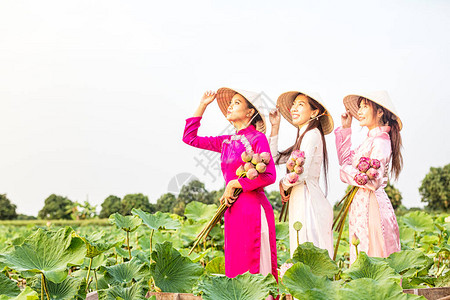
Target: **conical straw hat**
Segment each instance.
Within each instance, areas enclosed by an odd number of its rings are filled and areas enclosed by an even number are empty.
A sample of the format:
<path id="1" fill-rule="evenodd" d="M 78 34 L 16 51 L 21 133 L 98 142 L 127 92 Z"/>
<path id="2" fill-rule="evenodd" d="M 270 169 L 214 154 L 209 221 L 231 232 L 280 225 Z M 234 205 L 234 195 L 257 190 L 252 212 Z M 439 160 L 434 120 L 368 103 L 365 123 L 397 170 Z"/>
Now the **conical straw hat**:
<path id="1" fill-rule="evenodd" d="M 373 92 L 368 92 L 353 94 L 348 95 L 344 97 L 343 102 L 346 108 L 349 109 L 352 116 L 359 120 L 357 114 L 359 108 L 358 103 L 359 98 L 362 97 L 372 101 L 376 103 L 391 112 L 394 116 L 393 120 L 398 122 L 400 131 L 402 128 L 402 123 L 394 106 L 390 98 L 388 93 L 385 91 L 377 91 Z"/>
<path id="2" fill-rule="evenodd" d="M 237 89 L 232 89 L 224 87 L 217 91 L 216 99 L 220 109 L 226 118 L 227 114 L 227 110 L 229 106 L 234 95 L 238 93 L 242 96 L 253 105 L 261 117 L 262 121 L 257 122 L 256 129 L 264 134 L 266 130 L 265 122 L 265 118 L 262 112 L 263 105 L 262 100 L 261 93 L 259 93 Z"/>
<path id="3" fill-rule="evenodd" d="M 325 135 L 331 133 L 334 127 L 334 123 L 332 118 L 329 112 L 323 103 L 323 101 L 318 93 L 312 92 L 307 93 L 296 91 L 289 91 L 291 92 L 286 92 L 282 94 L 278 97 L 277 104 L 281 113 L 286 120 L 290 123 L 295 126 L 293 123 L 291 114 L 290 110 L 295 99 L 299 94 L 303 94 L 311 98 L 317 102 L 323 107 L 325 111 L 324 115 L 320 116 L 320 120 L 323 131 Z"/>

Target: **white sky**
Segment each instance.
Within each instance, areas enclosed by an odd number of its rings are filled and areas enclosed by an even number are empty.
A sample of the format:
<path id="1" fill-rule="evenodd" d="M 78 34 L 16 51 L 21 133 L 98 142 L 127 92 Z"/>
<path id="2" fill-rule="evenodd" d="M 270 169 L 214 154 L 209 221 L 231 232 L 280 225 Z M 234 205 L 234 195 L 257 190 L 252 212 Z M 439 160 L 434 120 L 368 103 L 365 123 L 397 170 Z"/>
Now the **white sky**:
<path id="1" fill-rule="evenodd" d="M 450 84 L 450 1 L 437 1 L 238 1 L 25 1 L 12 0 L 0 2 L 0 193 L 6 193 L 21 213 L 36 215 L 47 197 L 53 192 L 83 202 L 88 196 L 90 203 L 100 205 L 110 193 L 121 197 L 129 193 L 144 193 L 153 202 L 168 189 L 169 181 L 179 173 L 190 173 L 206 183 L 208 190 L 221 188 L 223 179 L 212 180 L 196 162 L 202 151 L 183 144 L 181 138 L 186 118 L 192 115 L 204 91 L 224 86 L 264 92 L 274 101 L 283 92 L 290 90 L 314 90 L 320 93 L 338 126 L 343 109 L 342 98 L 353 91 L 388 89 L 404 124 L 402 132 L 405 167 L 396 186 L 401 190 L 405 206 L 421 206 L 418 187 L 431 166 L 443 166 L 449 162 L 450 149 L 448 140 Z M 327 139 L 330 159 L 330 185 L 329 200 L 332 204 L 342 196 L 345 186 L 339 179 L 334 138 L 332 133 Z M 217 135 L 228 125 L 214 102 L 206 113 L 200 135 Z M 279 146 L 286 147 L 293 143 L 296 131 L 283 121 Z M 354 122 L 357 142 L 367 133 Z"/>

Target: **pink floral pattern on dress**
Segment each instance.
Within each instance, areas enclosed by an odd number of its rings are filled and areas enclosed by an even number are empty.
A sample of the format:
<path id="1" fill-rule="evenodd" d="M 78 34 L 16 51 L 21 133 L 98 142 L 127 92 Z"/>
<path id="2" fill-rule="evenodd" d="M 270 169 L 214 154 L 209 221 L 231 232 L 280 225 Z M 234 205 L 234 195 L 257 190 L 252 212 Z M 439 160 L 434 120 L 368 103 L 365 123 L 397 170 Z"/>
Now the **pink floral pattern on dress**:
<path id="1" fill-rule="evenodd" d="M 384 190 L 387 184 L 388 165 L 391 153 L 391 143 L 389 134 L 390 126 L 381 126 L 370 130 L 366 139 L 357 149 L 351 151 L 351 129 L 339 127 L 335 131 L 337 152 L 340 166 L 340 177 L 343 182 L 351 185 L 360 187 L 351 205 L 349 212 L 349 236 L 357 235 L 360 240 L 360 244 L 357 250 L 366 252 L 370 256 L 374 256 L 387 257 L 392 253 L 400 250 L 400 245 L 398 224 L 396 218 L 392 205 Z M 361 157 L 367 157 L 380 160 L 379 176 L 370 180 L 363 186 L 357 184 L 354 180 L 355 175 L 359 172 L 357 166 Z M 352 263 L 356 258 L 356 250 L 354 246 L 350 244 L 350 262 Z"/>

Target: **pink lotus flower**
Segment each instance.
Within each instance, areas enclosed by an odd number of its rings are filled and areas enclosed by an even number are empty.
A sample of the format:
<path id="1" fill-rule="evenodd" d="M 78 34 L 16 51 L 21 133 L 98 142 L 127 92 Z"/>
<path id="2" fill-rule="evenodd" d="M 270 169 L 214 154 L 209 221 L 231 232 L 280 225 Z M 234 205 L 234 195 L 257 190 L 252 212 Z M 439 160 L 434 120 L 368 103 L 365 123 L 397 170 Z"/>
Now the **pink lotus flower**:
<path id="1" fill-rule="evenodd" d="M 286 179 L 287 179 L 289 183 L 293 184 L 297 182 L 298 180 L 298 174 L 294 172 L 293 172 L 286 174 Z"/>
<path id="2" fill-rule="evenodd" d="M 368 176 L 364 173 L 358 173 L 354 178 L 355 182 L 359 185 L 363 185 L 367 184 L 368 180 Z"/>
<path id="3" fill-rule="evenodd" d="M 253 169 L 249 169 L 246 174 L 247 178 L 249 178 L 251 180 L 256 179 L 254 178 L 258 177 L 258 171 L 256 169 L 252 168 Z"/>
<path id="4" fill-rule="evenodd" d="M 365 161 L 370 162 L 370 158 L 368 157 L 360 157 L 360 160 L 358 161 Z"/>
<path id="5" fill-rule="evenodd" d="M 373 180 L 374 179 L 378 178 L 379 173 L 378 173 L 377 169 L 373 168 L 370 168 L 366 173 L 369 179 Z"/>
<path id="6" fill-rule="evenodd" d="M 255 168 L 257 168 L 255 169 L 259 172 L 257 173 L 264 173 L 266 170 L 267 166 L 266 164 L 261 162 L 262 163 L 258 163 Z"/>
<path id="7" fill-rule="evenodd" d="M 303 173 L 304 169 L 302 166 L 297 165 L 294 167 L 294 171 L 296 174 L 300 174 L 299 175 Z"/>
<path id="8" fill-rule="evenodd" d="M 364 160 L 360 160 L 360 161 L 357 166 L 357 169 L 361 172 L 365 173 L 370 167 L 370 163 L 368 161 Z"/>
<path id="9" fill-rule="evenodd" d="M 289 171 L 293 171 L 295 166 L 296 166 L 296 165 L 295 161 L 294 161 L 290 159 L 289 159 L 287 163 L 286 162 L 286 166 Z"/>
<path id="10" fill-rule="evenodd" d="M 245 162 L 244 169 L 247 173 L 249 170 L 254 168 L 254 166 L 251 162 L 247 162 L 246 164 Z"/>
<path id="11" fill-rule="evenodd" d="M 351 240 L 352 245 L 357 246 L 360 244 L 360 241 L 357 235 L 355 234 L 357 233 L 354 233 Z"/>
<path id="12" fill-rule="evenodd" d="M 246 151 L 244 151 L 241 155 L 242 160 L 245 162 L 250 162 L 252 159 L 253 153 Z"/>
<path id="13" fill-rule="evenodd" d="M 293 263 L 285 263 L 281 265 L 279 271 L 279 275 L 280 279 L 282 279 L 287 270 L 293 266 Z"/>
<path id="14" fill-rule="evenodd" d="M 253 155 L 251 162 L 252 163 L 255 165 L 261 162 L 262 161 L 260 155 L 261 154 L 256 153 L 254 154 Z"/>
<path id="15" fill-rule="evenodd" d="M 380 161 L 377 159 L 372 159 L 370 162 L 370 166 L 375 169 L 379 169 L 381 165 Z"/>
<path id="16" fill-rule="evenodd" d="M 304 151 L 296 150 L 294 152 L 293 150 L 291 157 L 295 160 L 301 157 L 303 157 L 304 159 L 305 155 Z"/>
<path id="17" fill-rule="evenodd" d="M 266 165 L 270 162 L 271 158 L 271 157 L 270 153 L 266 152 L 264 152 L 260 154 L 260 156 L 262 160 L 262 162 L 266 164 Z"/>
<path id="18" fill-rule="evenodd" d="M 301 158 L 297 158 L 296 161 L 296 165 L 301 166 L 303 166 L 305 162 L 305 158 L 303 157 L 299 157 Z"/>
<path id="19" fill-rule="evenodd" d="M 245 171 L 244 166 L 241 165 L 236 171 L 236 174 L 239 178 Z"/>

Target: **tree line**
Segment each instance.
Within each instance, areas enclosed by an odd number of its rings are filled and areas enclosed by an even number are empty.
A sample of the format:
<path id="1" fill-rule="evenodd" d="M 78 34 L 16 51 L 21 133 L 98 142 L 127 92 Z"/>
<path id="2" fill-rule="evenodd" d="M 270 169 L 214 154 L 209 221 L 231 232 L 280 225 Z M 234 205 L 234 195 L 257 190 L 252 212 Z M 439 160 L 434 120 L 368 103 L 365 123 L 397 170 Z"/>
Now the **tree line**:
<path id="1" fill-rule="evenodd" d="M 224 188 L 214 191 L 208 191 L 203 183 L 197 180 L 193 180 L 183 186 L 178 195 L 170 193 L 166 193 L 159 197 L 155 203 L 150 203 L 148 197 L 140 193 L 136 194 L 128 194 L 122 198 L 112 195 L 108 196 L 101 205 L 101 209 L 99 214 L 97 214 L 97 207 L 92 205 L 87 200 L 82 203 L 68 199 L 67 197 L 53 194 L 45 199 L 44 206 L 39 212 L 37 218 L 42 219 L 54 220 L 59 219 L 72 219 L 79 220 L 97 218 L 108 218 L 109 215 L 117 212 L 123 215 L 130 215 L 133 208 L 138 208 L 151 213 L 158 211 L 176 214 L 183 216 L 186 205 L 193 201 L 197 201 L 207 204 L 219 204 L 220 198 L 224 192 Z M 433 210 L 448 210 L 450 206 L 450 163 L 445 166 L 440 168 L 431 167 L 429 172 L 422 181 L 419 191 L 422 198 L 421 201 L 427 203 L 426 209 Z M 18 219 L 22 220 L 31 219 L 36 219 L 36 217 L 17 214 L 15 205 L 7 198 L 6 194 L 0 194 L 0 220 L 11 220 Z M 400 191 L 389 183 L 385 190 L 395 210 L 402 206 L 402 197 Z M 265 194 L 275 210 L 280 211 L 281 207 L 281 198 L 277 190 Z"/>

